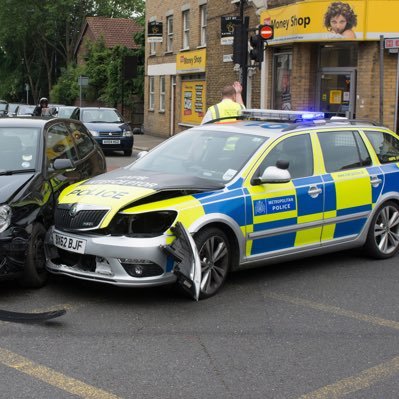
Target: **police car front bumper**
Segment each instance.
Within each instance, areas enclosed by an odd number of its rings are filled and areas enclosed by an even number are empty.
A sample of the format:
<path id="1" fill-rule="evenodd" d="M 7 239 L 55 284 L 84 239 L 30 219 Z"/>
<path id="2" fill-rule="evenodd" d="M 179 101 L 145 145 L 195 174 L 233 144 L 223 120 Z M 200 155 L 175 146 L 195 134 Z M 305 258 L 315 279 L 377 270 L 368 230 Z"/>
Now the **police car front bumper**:
<path id="1" fill-rule="evenodd" d="M 123 236 L 113 237 L 109 236 L 79 235 L 58 231 L 53 227 L 47 231 L 45 247 L 46 257 L 46 267 L 49 272 L 56 274 L 61 274 L 80 279 L 106 283 L 118 286 L 133 287 L 154 286 L 174 283 L 177 277 L 172 273 L 173 261 L 161 248 L 166 244 L 165 236 L 149 238 L 132 238 Z M 60 238 L 64 239 L 65 244 Z M 58 240 L 56 245 L 55 240 Z"/>

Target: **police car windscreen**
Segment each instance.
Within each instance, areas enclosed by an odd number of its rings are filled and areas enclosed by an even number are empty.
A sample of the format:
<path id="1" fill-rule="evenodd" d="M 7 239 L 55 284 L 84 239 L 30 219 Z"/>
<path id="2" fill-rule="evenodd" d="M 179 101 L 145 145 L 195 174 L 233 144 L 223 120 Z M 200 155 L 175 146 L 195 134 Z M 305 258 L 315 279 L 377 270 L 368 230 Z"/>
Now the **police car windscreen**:
<path id="1" fill-rule="evenodd" d="M 145 156 L 137 160 L 130 168 L 133 170 L 138 169 L 198 177 L 222 183 L 232 180 L 264 142 L 268 139 L 267 137 L 231 132 L 200 130 L 195 129 L 181 133 L 168 140 Z"/>

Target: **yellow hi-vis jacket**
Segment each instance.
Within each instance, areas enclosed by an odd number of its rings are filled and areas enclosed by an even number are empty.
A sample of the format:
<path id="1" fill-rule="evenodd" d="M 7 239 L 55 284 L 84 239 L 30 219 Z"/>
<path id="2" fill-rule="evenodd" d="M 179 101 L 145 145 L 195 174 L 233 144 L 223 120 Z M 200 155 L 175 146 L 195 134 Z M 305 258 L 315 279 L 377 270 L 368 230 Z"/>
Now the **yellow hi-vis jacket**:
<path id="1" fill-rule="evenodd" d="M 239 115 L 241 110 L 245 108 L 242 104 L 237 103 L 230 99 L 224 99 L 219 103 L 209 108 L 210 111 L 212 116 L 212 119 L 217 119 L 232 116 L 232 117 L 237 116 Z M 229 119 L 228 119 L 224 121 L 229 121 Z"/>

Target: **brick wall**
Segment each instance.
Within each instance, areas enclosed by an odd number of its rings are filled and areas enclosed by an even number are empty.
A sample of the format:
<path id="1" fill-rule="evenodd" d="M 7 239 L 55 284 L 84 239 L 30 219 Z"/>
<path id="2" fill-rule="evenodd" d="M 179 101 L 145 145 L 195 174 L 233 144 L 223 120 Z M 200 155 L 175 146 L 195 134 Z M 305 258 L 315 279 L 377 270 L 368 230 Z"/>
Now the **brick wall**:
<path id="1" fill-rule="evenodd" d="M 370 119 L 375 121 L 379 121 L 380 109 L 380 67 L 379 42 L 365 42 L 359 45 L 358 75 L 357 80 L 357 99 L 356 106 L 357 118 L 362 119 Z M 384 51 L 384 84 L 383 88 L 384 92 L 383 110 L 384 116 L 383 124 L 395 130 L 394 125 L 396 89 L 396 78 L 397 56 Z"/>

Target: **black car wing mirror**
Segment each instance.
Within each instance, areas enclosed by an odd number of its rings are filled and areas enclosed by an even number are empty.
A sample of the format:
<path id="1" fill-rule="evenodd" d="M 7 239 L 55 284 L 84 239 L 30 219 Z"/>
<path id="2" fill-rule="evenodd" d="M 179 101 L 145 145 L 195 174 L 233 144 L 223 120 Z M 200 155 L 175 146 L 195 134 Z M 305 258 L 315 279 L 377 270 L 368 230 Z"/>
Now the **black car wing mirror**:
<path id="1" fill-rule="evenodd" d="M 68 159 L 62 159 L 58 158 L 60 159 L 55 159 L 52 165 L 52 168 L 55 170 L 71 170 L 75 168 L 75 166 L 72 160 Z"/>

